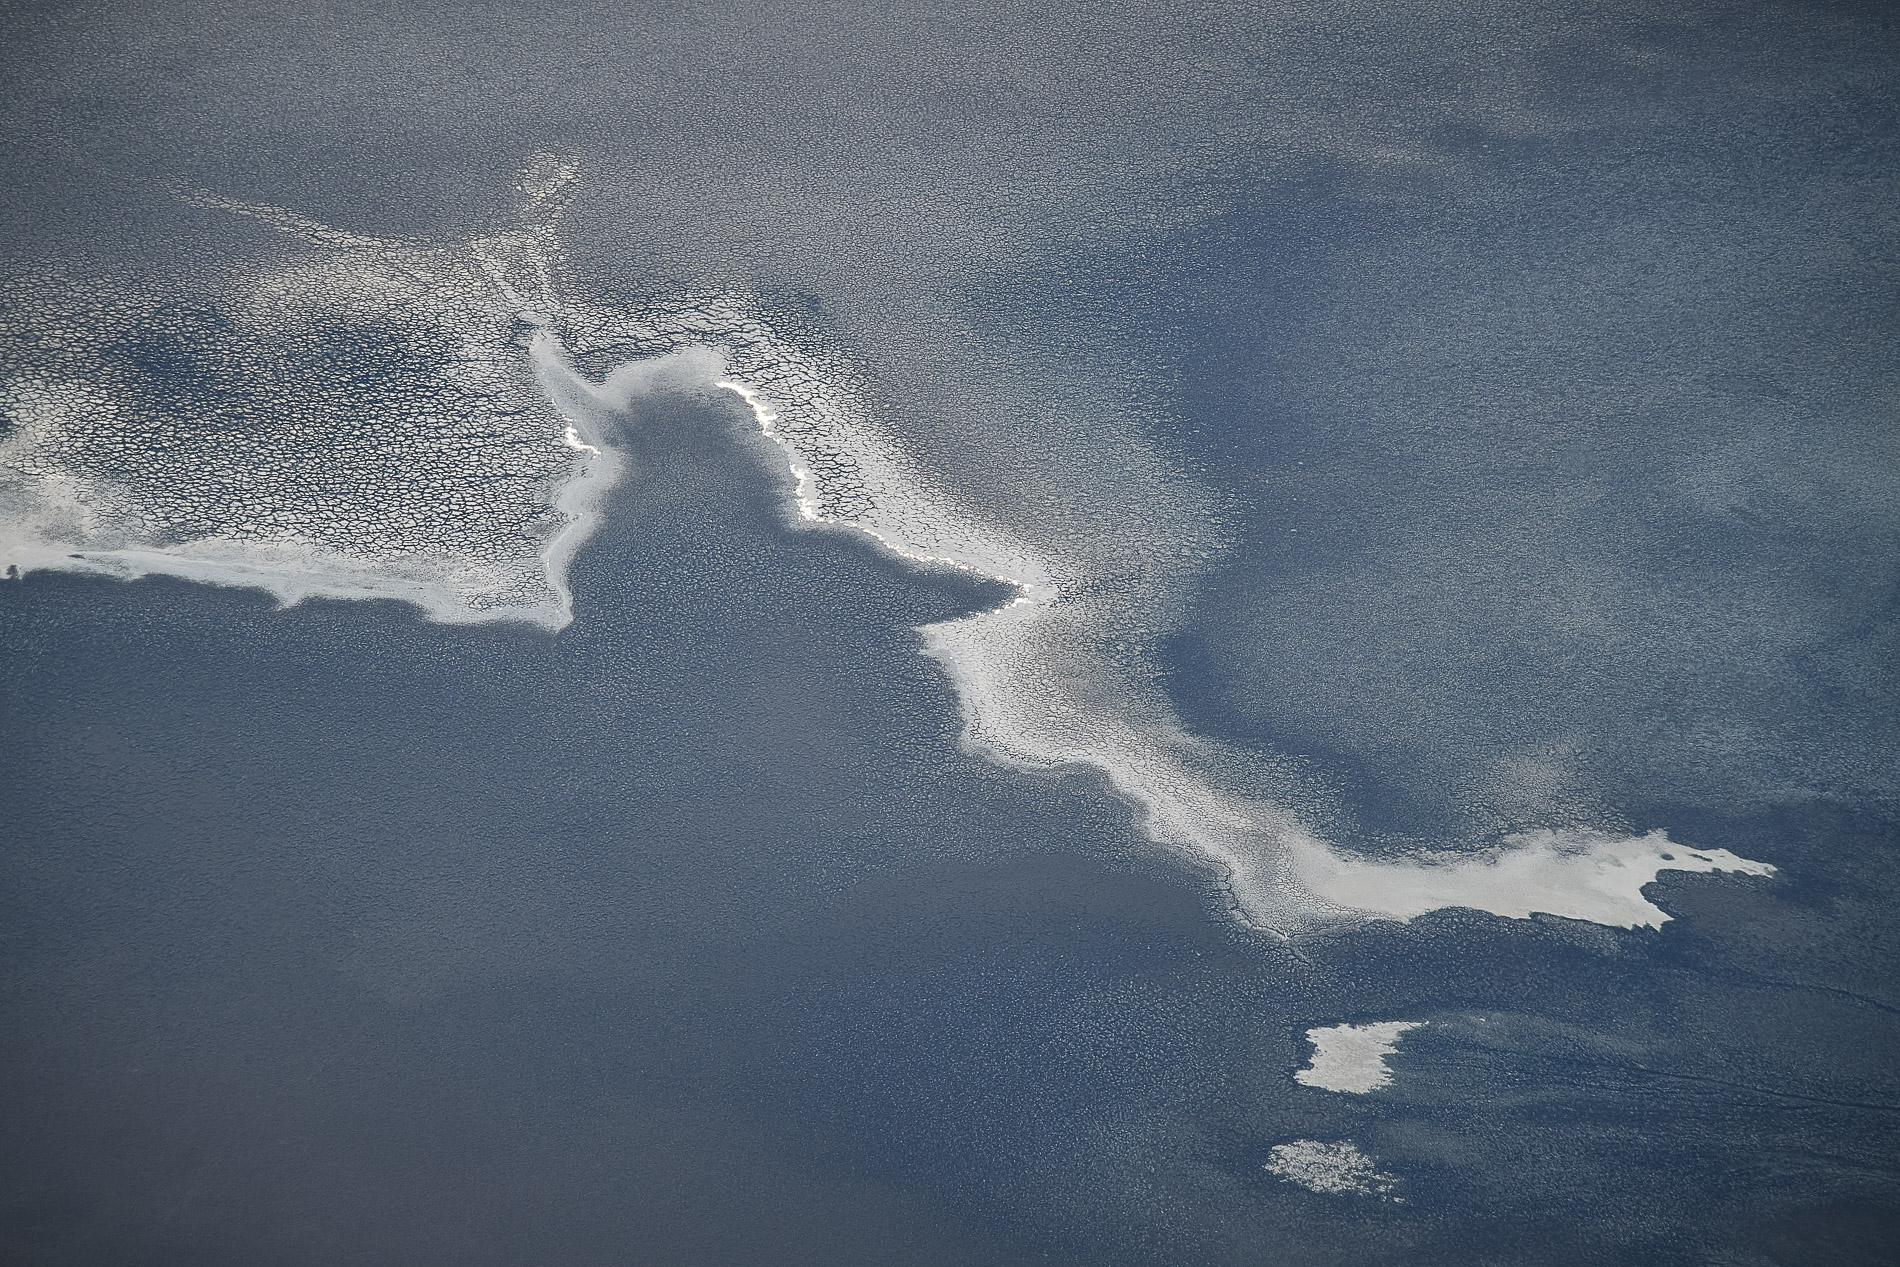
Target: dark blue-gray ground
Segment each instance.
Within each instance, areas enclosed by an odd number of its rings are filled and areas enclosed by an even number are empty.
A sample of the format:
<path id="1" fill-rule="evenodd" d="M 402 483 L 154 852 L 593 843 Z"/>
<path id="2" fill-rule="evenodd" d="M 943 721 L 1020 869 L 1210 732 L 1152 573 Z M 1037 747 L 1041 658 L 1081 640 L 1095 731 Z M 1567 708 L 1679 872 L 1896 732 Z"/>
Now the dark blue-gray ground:
<path id="1" fill-rule="evenodd" d="M 1130 828 L 1090 781 L 1015 778 L 955 752 L 953 704 L 907 628 L 986 595 L 898 570 L 842 535 L 784 530 L 775 483 L 719 441 L 745 424 L 734 411 L 650 418 L 642 470 L 576 572 L 579 619 L 564 633 L 432 627 L 397 606 L 316 602 L 281 612 L 257 595 L 180 584 L 39 576 L 5 587 L 6 786 L 0 1242 L 18 1263 L 1501 1262 L 1875 1262 L 1892 1247 L 1895 1008 L 1877 1001 L 1891 960 L 1889 825 L 1800 807 L 1739 821 L 1675 806 L 1671 826 L 1787 868 L 1774 884 L 1677 877 L 1659 888 L 1680 919 L 1658 935 L 1448 914 L 1306 947 L 1304 960 L 1230 937 L 1182 875 L 1112 863 Z M 1406 1042 L 1393 1092 L 1362 1100 L 1294 1085 L 1305 1025 L 1384 1015 L 1433 1019 Z M 1352 1138 L 1403 1179 L 1404 1204 L 1306 1193 L 1261 1172 L 1270 1145 L 1292 1137 Z"/>
<path id="2" fill-rule="evenodd" d="M 954 360 L 899 318 L 941 306 L 1012 357 L 1032 399 L 1103 367 L 1142 367 L 1170 456 L 1231 499 L 1235 541 L 1164 653 L 1172 695 L 1197 732 L 1309 759 L 1343 839 L 1473 841 L 1541 822 L 1615 822 L 1776 864 L 1776 879 L 1664 875 L 1651 894 L 1678 918 L 1656 933 L 1448 912 L 1282 952 L 1233 935 L 1190 872 L 1155 858 L 1094 779 L 1017 776 L 956 752 L 956 705 L 910 628 L 994 596 L 899 568 L 843 536 L 785 530 L 782 483 L 742 450 L 743 410 L 649 416 L 641 463 L 575 567 L 576 623 L 563 633 L 431 626 L 397 605 L 314 602 L 286 612 L 247 592 L 37 574 L 0 592 L 0 1261 L 33 1264 L 287 1263 L 1878 1264 L 1900 1259 L 1900 933 L 1895 360 L 1900 54 L 1880 5 L 1197 7 L 560 6 L 531 10 L 369 4 L 14 7 L 5 14 L 7 267 L 86 259 L 133 273 L 226 258 L 173 184 L 270 202 L 372 234 L 462 237 L 505 206 L 507 177 L 536 148 L 573 154 L 588 176 L 568 223 L 579 285 L 603 297 L 732 284 L 829 331 L 869 368 L 875 403 L 946 453 L 1004 443 L 1030 414 L 966 417 Z M 1388 1091 L 1357 1099 L 1294 1084 L 1309 1025 L 1413 1018 Z M 1403 1203 L 1308 1193 L 1261 1170 L 1274 1143 L 1351 1138 L 1399 1181 Z"/>

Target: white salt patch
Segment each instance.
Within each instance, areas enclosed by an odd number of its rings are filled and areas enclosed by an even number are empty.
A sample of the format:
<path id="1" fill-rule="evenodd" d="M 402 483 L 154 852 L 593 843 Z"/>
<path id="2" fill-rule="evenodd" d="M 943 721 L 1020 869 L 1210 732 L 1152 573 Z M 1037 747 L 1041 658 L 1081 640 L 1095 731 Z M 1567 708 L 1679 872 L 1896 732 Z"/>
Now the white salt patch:
<path id="1" fill-rule="evenodd" d="M 1307 1066 L 1294 1074 L 1295 1080 L 1305 1085 L 1335 1092 L 1365 1093 L 1387 1085 L 1393 1080 L 1384 1059 L 1393 1053 L 1400 1038 L 1405 1033 L 1421 1026 L 1423 1022 L 1395 1021 L 1359 1025 L 1345 1024 L 1308 1029 L 1306 1036 L 1316 1049 Z"/>
<path id="2" fill-rule="evenodd" d="M 1501 849 L 1477 856 L 1444 856 L 1388 861 L 1346 857 L 1318 846 L 1297 850 L 1293 871 L 1304 888 L 1327 901 L 1374 917 L 1406 921 L 1438 908 L 1467 907 L 1516 919 L 1544 913 L 1625 928 L 1658 927 L 1672 917 L 1645 899 L 1641 890 L 1663 870 L 1773 875 L 1776 868 L 1720 849 L 1693 849 L 1674 843 L 1660 830 L 1640 837 L 1620 838 L 1598 833 L 1543 830 L 1508 837 Z"/>
<path id="3" fill-rule="evenodd" d="M 567 567 L 600 522 L 602 500 L 625 464 L 601 433 L 612 416 L 659 387 L 702 389 L 725 368 L 714 352 L 661 345 L 592 385 L 567 366 L 559 326 L 565 309 L 554 287 L 561 247 L 554 231 L 571 165 L 543 156 L 523 175 L 520 222 L 491 236 L 432 246 L 342 232 L 282 209 L 195 194 L 186 201 L 263 221 L 291 240 L 200 297 L 150 296 L 111 283 L 83 293 L 91 307 L 65 299 L 66 288 L 30 279 L 11 288 L 7 332 L 34 334 L 21 345 L 47 364 L 0 379 L 0 407 L 11 426 L 0 440 L 0 564 L 17 574 L 52 568 L 131 578 L 159 572 L 217 585 L 263 588 L 287 605 L 312 597 L 407 600 L 442 623 L 520 620 L 559 630 L 573 619 Z M 257 384 L 186 427 L 112 348 L 154 321 L 216 385 L 219 374 Z M 335 409 L 324 403 L 356 389 L 349 375 L 294 353 L 312 334 L 359 325 L 372 352 L 384 342 L 399 350 L 378 395 Z M 202 302 L 223 319 L 171 331 L 165 313 Z"/>
<path id="4" fill-rule="evenodd" d="M 1269 1172 L 1317 1193 L 1340 1195 L 1376 1195 L 1389 1200 L 1399 1200 L 1390 1195 L 1398 1182 L 1397 1176 L 1380 1172 L 1372 1160 L 1348 1140 L 1332 1143 L 1304 1139 L 1274 1146 L 1270 1160 L 1262 1167 Z"/>
<path id="5" fill-rule="evenodd" d="M 220 586 L 263 589 L 288 607 L 309 598 L 392 599 L 413 603 L 439 623 L 472 623 L 518 620 L 557 630 L 570 622 L 573 610 L 565 573 L 573 555 L 599 526 L 601 497 L 616 482 L 622 465 L 617 454 L 585 439 L 582 422 L 567 426 L 567 446 L 580 454 L 543 497 L 559 524 L 537 547 L 518 557 L 442 548 L 393 538 L 379 550 L 340 549 L 311 532 L 283 527 L 261 530 L 249 523 L 224 526 L 246 530 L 233 537 L 214 530 L 181 542 L 152 545 L 114 526 L 128 519 L 125 494 L 107 484 L 55 469 L 26 480 L 0 468 L 0 563 L 23 574 L 37 570 L 86 572 L 126 579 L 163 574 Z M 9 445 L 0 445 L 0 467 L 35 437 L 27 430 Z M 450 514 L 467 507 L 445 502 L 440 513 Z M 109 520 L 98 512 L 102 504 L 110 508 Z"/>
<path id="6" fill-rule="evenodd" d="M 560 165 L 538 165 L 520 225 L 492 238 L 434 245 L 372 238 L 334 229 L 285 210 L 197 194 L 186 201 L 259 220 L 285 235 L 265 256 L 162 295 L 119 282 L 70 286 L 34 277 L 8 284 L 3 322 L 8 336 L 0 402 L 10 425 L 0 442 L 0 563 L 20 573 L 52 568 L 128 578 L 160 572 L 214 584 L 263 588 L 287 604 L 312 596 L 402 599 L 444 622 L 524 620 L 557 630 L 572 619 L 566 566 L 597 525 L 601 495 L 615 481 L 620 460 L 596 441 L 585 419 L 560 416 L 515 333 L 523 319 L 550 339 L 549 267 Z M 207 385 L 206 394 L 181 406 L 119 349 L 134 338 L 161 338 Z M 310 351 L 342 330 L 359 336 L 367 369 Z M 179 318 L 203 308 L 216 319 Z"/>

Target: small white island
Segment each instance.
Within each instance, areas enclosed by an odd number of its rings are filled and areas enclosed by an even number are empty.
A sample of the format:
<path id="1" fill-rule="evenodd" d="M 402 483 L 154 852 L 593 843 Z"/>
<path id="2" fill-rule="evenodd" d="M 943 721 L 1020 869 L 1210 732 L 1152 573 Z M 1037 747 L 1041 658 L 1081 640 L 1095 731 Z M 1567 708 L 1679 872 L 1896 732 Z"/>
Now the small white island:
<path id="1" fill-rule="evenodd" d="M 1424 1022 L 1392 1021 L 1359 1025 L 1345 1024 L 1308 1029 L 1306 1036 L 1315 1049 L 1307 1066 L 1294 1074 L 1295 1079 L 1304 1085 L 1337 1092 L 1366 1093 L 1389 1084 L 1393 1078 L 1384 1059 L 1394 1052 L 1401 1035 L 1421 1026 Z"/>

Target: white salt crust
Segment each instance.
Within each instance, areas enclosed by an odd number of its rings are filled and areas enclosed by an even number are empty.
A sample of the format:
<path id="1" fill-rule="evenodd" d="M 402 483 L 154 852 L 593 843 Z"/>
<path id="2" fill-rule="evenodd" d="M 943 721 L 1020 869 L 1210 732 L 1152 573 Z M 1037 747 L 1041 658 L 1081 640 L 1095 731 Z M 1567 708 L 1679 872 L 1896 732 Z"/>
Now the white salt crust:
<path id="1" fill-rule="evenodd" d="M 286 604 L 314 596 L 405 599 L 441 622 L 520 620 L 559 630 L 573 618 L 566 566 L 597 525 L 601 496 L 624 472 L 606 425 L 648 391 L 730 390 L 787 456 L 800 520 L 862 532 L 911 560 L 967 570 L 1011 584 L 1016 597 L 998 608 L 921 628 L 924 647 L 958 690 L 967 747 L 1005 765 L 1028 769 L 1095 768 L 1133 808 L 1148 839 L 1209 871 L 1244 925 L 1280 937 L 1371 919 L 1408 920 L 1432 910 L 1464 906 L 1516 919 L 1540 912 L 1625 928 L 1654 927 L 1670 918 L 1641 894 L 1662 869 L 1772 874 L 1774 868 L 1718 850 L 1687 850 L 1658 831 L 1637 837 L 1556 828 L 1509 837 L 1488 853 L 1369 858 L 1336 849 L 1268 794 L 1258 759 L 1217 749 L 1185 733 L 1159 685 L 1151 656 L 1123 640 L 1156 635 L 1212 544 L 1155 513 L 1157 539 L 1132 553 L 1056 535 L 1039 544 L 974 509 L 981 497 L 942 489 L 865 410 L 843 358 L 781 336 L 743 294 L 682 296 L 615 311 L 565 298 L 557 224 L 573 168 L 543 157 L 522 178 L 519 222 L 502 231 L 446 246 L 389 241 L 338 231 L 282 210 L 194 195 L 194 201 L 276 227 L 286 246 L 187 299 L 210 315 L 178 317 L 178 298 L 42 278 L 13 286 L 0 333 L 12 336 L 0 400 L 13 427 L 0 444 L 0 565 L 133 576 L 157 573 L 268 590 Z M 203 404 L 173 402 L 164 383 L 127 369 L 124 347 L 183 347 L 215 381 Z M 396 353 L 362 368 L 308 353 L 340 329 L 356 347 L 367 330 Z M 596 384 L 574 367 L 580 360 L 619 364 Z M 1170 473 L 1156 487 L 1189 487 Z"/>
<path id="2" fill-rule="evenodd" d="M 1392 1194 L 1399 1181 L 1396 1176 L 1380 1172 L 1373 1161 L 1349 1141 L 1329 1143 L 1307 1138 L 1273 1146 L 1270 1158 L 1263 1168 L 1272 1174 L 1319 1194 L 1377 1196 L 1385 1200 L 1402 1201 Z"/>
<path id="3" fill-rule="evenodd" d="M 1305 1035 L 1315 1050 L 1306 1067 L 1295 1072 L 1294 1079 L 1304 1085 L 1334 1092 L 1363 1094 L 1391 1084 L 1392 1075 L 1384 1060 L 1393 1053 L 1403 1034 L 1419 1027 L 1424 1023 L 1400 1021 L 1310 1028 Z"/>

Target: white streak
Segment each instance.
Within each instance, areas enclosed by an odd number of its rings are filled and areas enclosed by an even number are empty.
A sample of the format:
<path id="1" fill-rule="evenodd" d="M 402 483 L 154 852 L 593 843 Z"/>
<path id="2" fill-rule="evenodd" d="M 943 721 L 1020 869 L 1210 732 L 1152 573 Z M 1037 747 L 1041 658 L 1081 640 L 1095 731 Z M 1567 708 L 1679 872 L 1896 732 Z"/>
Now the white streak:
<path id="1" fill-rule="evenodd" d="M 1661 830 L 1633 838 L 1549 829 L 1507 837 L 1504 848 L 1479 856 L 1452 855 L 1384 861 L 1355 858 L 1324 850 L 1302 850 L 1296 855 L 1294 874 L 1305 888 L 1326 900 L 1379 917 L 1403 921 L 1445 907 L 1469 907 L 1513 918 L 1543 913 L 1625 928 L 1658 927 L 1672 917 L 1644 897 L 1642 891 L 1662 871 L 1731 872 L 1760 877 L 1776 874 L 1774 866 L 1745 859 L 1723 849 L 1695 849 L 1676 844 Z"/>
<path id="2" fill-rule="evenodd" d="M 1721 851 L 1683 849 L 1658 831 L 1634 840 L 1601 833 L 1544 831 L 1511 837 L 1491 851 L 1378 859 L 1353 855 L 1319 838 L 1283 804 L 1234 788 L 1236 768 L 1247 761 L 1188 736 L 1143 662 L 1133 672 L 1106 653 L 1106 643 L 1129 619 L 1113 577 L 1073 554 L 1026 549 L 925 487 L 860 421 L 838 411 L 788 428 L 793 401 L 777 401 L 762 388 L 727 378 L 716 384 L 744 398 L 763 434 L 781 446 L 796 480 L 800 519 L 854 528 L 911 560 L 961 568 L 1013 584 L 1018 595 L 1000 608 L 922 627 L 925 652 L 941 664 L 959 694 L 966 746 L 1002 764 L 1035 770 L 1093 767 L 1135 808 L 1144 835 L 1211 870 L 1243 925 L 1277 938 L 1369 919 L 1407 920 L 1430 910 L 1465 906 L 1516 919 L 1540 912 L 1631 928 L 1657 926 L 1669 917 L 1640 894 L 1661 869 L 1724 870 L 1767 876 L 1774 868 Z M 775 362 L 797 355 L 760 329 L 751 353 Z M 827 476 L 819 456 L 845 474 Z M 1151 602 L 1158 582 L 1142 581 Z"/>

